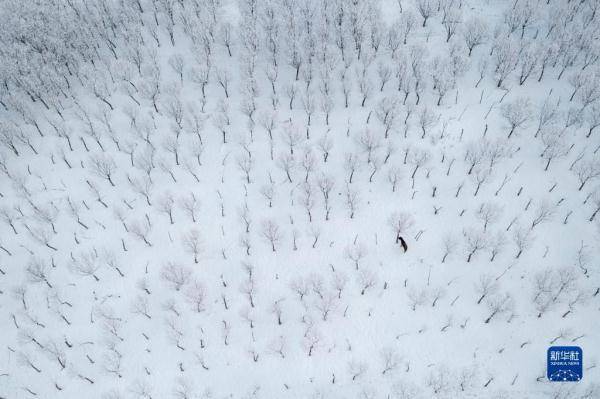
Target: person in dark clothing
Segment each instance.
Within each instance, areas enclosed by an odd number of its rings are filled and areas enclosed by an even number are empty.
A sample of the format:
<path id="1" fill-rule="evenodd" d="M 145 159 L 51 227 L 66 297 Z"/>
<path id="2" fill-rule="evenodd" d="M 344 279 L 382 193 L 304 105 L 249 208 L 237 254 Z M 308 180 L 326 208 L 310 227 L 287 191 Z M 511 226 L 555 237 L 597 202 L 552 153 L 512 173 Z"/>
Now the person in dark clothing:
<path id="1" fill-rule="evenodd" d="M 404 251 L 404 253 L 406 253 L 408 248 L 406 241 L 403 238 L 403 237 L 398 234 L 396 239 L 396 243 L 400 243 L 400 244 Z"/>

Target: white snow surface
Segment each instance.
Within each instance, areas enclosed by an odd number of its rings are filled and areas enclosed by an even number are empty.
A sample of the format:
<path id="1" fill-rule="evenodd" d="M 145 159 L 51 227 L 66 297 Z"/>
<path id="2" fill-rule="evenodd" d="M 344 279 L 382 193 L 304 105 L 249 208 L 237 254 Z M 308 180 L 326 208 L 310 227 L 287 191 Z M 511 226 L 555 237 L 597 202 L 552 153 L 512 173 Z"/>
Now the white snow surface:
<path id="1" fill-rule="evenodd" d="M 115 2 L 81 1 L 73 6 L 101 20 L 101 3 L 116 22 L 107 34 L 115 50 L 97 35 L 98 53 L 61 81 L 65 93 L 47 94 L 47 107 L 12 80 L 0 93 L 1 162 L 0 196 L 0 398 L 533 398 L 600 398 L 600 319 L 599 236 L 600 128 L 590 130 L 599 109 L 600 86 L 597 2 L 436 0 L 368 1 L 143 1 L 126 5 Z M 575 383 L 549 382 L 546 377 L 546 350 L 553 345 L 577 345 L 583 349 L 583 380 Z M 415 27 L 392 55 L 387 33 L 408 13 L 414 14 Z M 269 52 L 266 27 L 271 6 L 278 29 L 276 66 Z M 476 20 L 487 35 L 469 56 L 464 37 Z M 515 61 L 499 88 L 498 51 Z M 344 55 L 337 45 L 336 14 L 343 9 Z M 405 102 L 397 70 L 405 62 L 410 89 Z M 204 107 L 197 75 L 210 62 Z M 514 114 L 523 111 L 525 122 L 512 129 L 505 115 L 511 106 Z M 362 34 L 360 60 L 351 29 L 354 16 Z M 532 18 L 510 30 L 511 20 L 532 9 Z M 519 85 L 529 55 L 535 54 L 531 75 Z M 547 124 L 539 125 L 543 105 L 556 113 Z M 387 136 L 382 104 L 393 104 Z M 295 45 L 301 60 L 298 79 L 291 59 Z M 418 8 L 430 5 L 433 11 L 425 26 Z M 408 251 L 396 243 L 398 218 Z M 198 201 L 193 217 L 182 204 L 192 198 Z M 173 44 L 169 37 L 169 6 L 174 10 Z M 445 26 L 456 20 L 456 31 L 447 42 Z M 174 56 L 182 57 L 183 75 L 172 67 Z M 379 70 L 390 68 L 390 79 L 382 86 Z M 552 54 L 539 81 L 544 50 Z M 231 56 L 222 36 L 231 27 Z M 331 184 L 327 208 L 320 185 Z M 277 231 L 273 247 L 268 238 L 268 224 Z M 155 83 L 159 85 L 155 108 L 150 94 Z M 218 77 L 228 75 L 227 94 Z M 44 16 L 46 5 L 30 5 Z M 420 121 L 431 115 L 431 123 L 422 129 Z M 439 103 L 439 86 L 449 86 Z M 272 139 L 264 125 L 273 120 Z M 288 91 L 297 90 L 291 109 Z M 27 14 L 10 24 L 26 24 Z M 345 106 L 343 80 L 350 91 Z M 288 33 L 293 20 L 298 38 Z M 274 89 L 267 76 L 275 70 Z M 197 244 L 196 262 L 189 244 Z M 5 12 L 13 2 L 2 0 Z M 418 100 L 413 88 L 420 81 Z"/>

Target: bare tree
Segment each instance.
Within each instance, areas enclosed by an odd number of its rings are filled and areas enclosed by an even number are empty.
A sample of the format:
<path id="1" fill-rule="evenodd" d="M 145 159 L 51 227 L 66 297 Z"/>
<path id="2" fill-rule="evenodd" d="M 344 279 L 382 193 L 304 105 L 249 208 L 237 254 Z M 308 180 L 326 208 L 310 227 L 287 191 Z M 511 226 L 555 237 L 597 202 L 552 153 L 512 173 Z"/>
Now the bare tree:
<path id="1" fill-rule="evenodd" d="M 467 19 L 463 25 L 462 34 L 464 38 L 467 47 L 469 51 L 469 56 L 471 56 L 472 52 L 475 47 L 480 45 L 487 39 L 488 33 L 488 29 L 486 24 L 479 18 L 475 17 L 470 17 L 472 18 Z"/>
<path id="2" fill-rule="evenodd" d="M 513 232 L 513 241 L 517 249 L 515 257 L 517 259 L 532 245 L 534 237 L 533 238 L 532 230 L 521 226 L 517 226 Z"/>
<path id="3" fill-rule="evenodd" d="M 160 277 L 172 288 L 177 291 L 180 291 L 183 286 L 187 284 L 190 280 L 192 276 L 192 270 L 189 268 L 173 262 L 168 262 L 161 267 Z"/>
<path id="4" fill-rule="evenodd" d="M 76 256 L 71 255 L 72 259 L 69 265 L 70 270 L 74 273 L 82 276 L 86 276 L 93 277 L 95 281 L 100 281 L 99 277 L 95 274 L 106 264 L 103 263 L 97 250 L 95 248 L 90 250 L 81 252 Z"/>
<path id="5" fill-rule="evenodd" d="M 262 221 L 262 234 L 265 239 L 270 243 L 272 251 L 276 253 L 276 247 L 280 242 L 282 240 L 283 236 L 277 223 L 274 220 L 269 219 Z"/>
<path id="6" fill-rule="evenodd" d="M 388 224 L 392 229 L 395 235 L 395 242 L 397 245 L 400 241 L 401 236 L 407 234 L 409 230 L 413 227 L 415 222 L 414 217 L 410 214 L 406 212 L 400 211 L 392 213 L 388 219 Z"/>
<path id="7" fill-rule="evenodd" d="M 436 9 L 436 7 L 434 1 L 430 0 L 417 0 L 417 9 L 423 19 L 423 22 L 422 27 L 425 27 L 427 22 L 429 18 L 435 15 Z"/>
<path id="8" fill-rule="evenodd" d="M 466 261 L 470 262 L 475 254 L 488 246 L 488 241 L 483 230 L 478 229 L 474 228 L 464 229 L 463 233 L 465 238 L 465 248 L 467 253 L 467 257 Z"/>
<path id="9" fill-rule="evenodd" d="M 398 108 L 399 102 L 397 98 L 393 97 L 389 97 L 385 96 L 377 103 L 377 107 L 375 111 L 375 115 L 384 127 L 384 137 L 388 138 L 390 131 L 394 128 L 395 122 L 398 116 Z"/>
<path id="10" fill-rule="evenodd" d="M 90 166 L 94 172 L 99 176 L 107 180 L 114 187 L 115 185 L 112 178 L 117 166 L 114 160 L 111 156 L 104 153 L 96 153 L 90 157 Z"/>
<path id="11" fill-rule="evenodd" d="M 585 118 L 587 125 L 588 130 L 586 136 L 588 139 L 592 134 L 592 133 L 600 124 L 600 104 L 595 104 L 591 107 L 586 109 Z"/>
<path id="12" fill-rule="evenodd" d="M 28 281 L 35 283 L 45 283 L 49 288 L 53 288 L 52 284 L 48 281 L 47 272 L 47 263 L 39 258 L 31 258 L 27 264 L 26 270 L 27 274 Z"/>
<path id="13" fill-rule="evenodd" d="M 189 195 L 181 197 L 178 202 L 179 207 L 191 218 L 193 223 L 196 223 L 196 214 L 200 206 L 200 203 L 196 197 L 194 193 L 190 192 Z"/>
<path id="14" fill-rule="evenodd" d="M 251 179 L 250 174 L 252 170 L 254 164 L 254 160 L 249 153 L 244 152 L 236 158 L 236 163 L 238 167 L 243 173 L 247 184 L 251 184 Z"/>
<path id="15" fill-rule="evenodd" d="M 477 302 L 475 303 L 479 304 L 487 297 L 496 294 L 499 288 L 499 285 L 496 279 L 492 276 L 488 274 L 481 274 L 479 279 L 475 285 L 475 290 L 478 296 Z"/>
<path id="16" fill-rule="evenodd" d="M 304 208 L 307 214 L 309 222 L 312 222 L 312 211 L 315 205 L 314 192 L 314 187 L 310 182 L 306 181 L 301 185 L 301 191 L 300 202 Z"/>
<path id="17" fill-rule="evenodd" d="M 493 262 L 498 255 L 506 248 L 507 240 L 504 231 L 498 231 L 492 235 L 489 240 L 489 248 L 491 256 L 490 257 L 490 262 Z"/>
<path id="18" fill-rule="evenodd" d="M 269 183 L 271 184 L 266 184 L 262 186 L 261 187 L 260 192 L 265 199 L 267 199 L 270 208 L 271 208 L 273 204 L 273 200 L 275 196 L 275 186 L 273 182 Z"/>
<path id="19" fill-rule="evenodd" d="M 232 77 L 231 78 L 231 73 L 227 67 L 222 67 L 224 68 L 215 68 L 215 73 L 218 84 L 220 85 L 224 92 L 226 98 L 229 98 L 229 87 Z"/>
<path id="20" fill-rule="evenodd" d="M 441 263 L 445 263 L 448 257 L 452 255 L 455 251 L 457 246 L 458 246 L 458 241 L 455 237 L 453 233 L 448 232 L 444 235 L 443 239 L 444 253 Z"/>
<path id="21" fill-rule="evenodd" d="M 484 323 L 488 324 L 493 318 L 505 313 L 512 311 L 514 305 L 514 301 L 510 293 L 507 292 L 503 294 L 496 294 L 487 298 L 486 304 L 490 313 L 486 319 L 485 319 Z"/>
<path id="22" fill-rule="evenodd" d="M 173 195 L 169 192 L 165 192 L 159 199 L 158 204 L 158 209 L 159 211 L 168 215 L 171 224 L 174 224 L 173 213 L 175 202 Z"/>
<path id="23" fill-rule="evenodd" d="M 446 42 L 449 42 L 452 37 L 456 32 L 458 28 L 462 21 L 462 16 L 460 10 L 450 5 L 450 8 L 444 12 L 444 17 L 442 21 L 442 25 L 443 25 L 446 32 Z"/>
<path id="24" fill-rule="evenodd" d="M 488 226 L 494 223 L 498 220 L 502 213 L 502 208 L 498 204 L 490 202 L 484 202 L 479 207 L 476 214 L 478 219 L 483 223 L 483 231 L 486 232 Z"/>
<path id="25" fill-rule="evenodd" d="M 411 32 L 414 30 L 416 23 L 417 15 L 411 10 L 409 9 L 401 13 L 398 23 L 399 24 L 399 28 L 402 34 L 403 44 L 406 45 Z"/>
<path id="26" fill-rule="evenodd" d="M 502 116 L 504 117 L 510 129 L 508 135 L 508 139 L 512 136 L 518 128 L 526 127 L 527 123 L 532 119 L 532 110 L 531 99 L 524 97 L 519 97 L 512 102 L 504 104 L 501 109 Z"/>
<path id="27" fill-rule="evenodd" d="M 345 250 L 344 255 L 347 259 L 351 260 L 356 270 L 359 270 L 360 263 L 364 258 L 367 254 L 367 249 L 365 245 L 359 242 L 352 245 L 347 246 Z"/>
<path id="28" fill-rule="evenodd" d="M 421 127 L 422 135 L 421 137 L 422 139 L 426 137 L 428 130 L 437 124 L 439 120 L 439 115 L 432 111 L 426 106 L 424 106 L 419 113 L 419 126 Z"/>
<path id="29" fill-rule="evenodd" d="M 282 137 L 285 144 L 289 147 L 290 155 L 293 155 L 295 147 L 303 141 L 303 137 L 299 130 L 297 126 L 291 123 L 286 123 L 283 130 Z"/>
<path id="30" fill-rule="evenodd" d="M 200 232 L 196 229 L 192 229 L 185 233 L 182 237 L 182 244 L 186 252 L 192 254 L 194 258 L 194 263 L 198 264 L 198 256 L 202 250 L 202 241 L 200 236 Z"/>
<path id="31" fill-rule="evenodd" d="M 574 172 L 577 176 L 580 184 L 577 190 L 581 191 L 587 182 L 594 180 L 600 176 L 600 161 L 596 158 L 591 159 L 585 159 L 575 165 Z"/>
<path id="32" fill-rule="evenodd" d="M 348 173 L 348 177 L 347 182 L 352 185 L 354 175 L 359 168 L 360 164 L 359 158 L 356 154 L 352 153 L 346 153 L 344 157 L 344 167 L 347 173 Z"/>
<path id="33" fill-rule="evenodd" d="M 398 166 L 391 166 L 388 171 L 388 173 L 387 178 L 392 187 L 392 192 L 395 192 L 398 184 L 402 178 L 403 176 L 402 169 Z"/>
<path id="34" fill-rule="evenodd" d="M 349 185 L 347 185 L 345 194 L 346 202 L 346 207 L 347 207 L 350 219 L 353 219 L 358 208 L 360 201 L 359 190 L 351 189 Z"/>
<path id="35" fill-rule="evenodd" d="M 413 165 L 413 170 L 411 176 L 412 181 L 413 179 L 413 186 L 417 171 L 422 167 L 428 163 L 431 157 L 430 153 L 427 149 L 417 148 L 413 148 L 410 152 L 409 158 L 409 162 Z"/>
<path id="36" fill-rule="evenodd" d="M 325 212 L 325 220 L 329 220 L 330 213 L 331 211 L 331 207 L 330 194 L 333 189 L 335 185 L 333 177 L 328 175 L 323 175 L 317 180 L 318 186 L 320 191 L 323 196 Z"/>
<path id="37" fill-rule="evenodd" d="M 418 290 L 414 287 L 410 287 L 407 292 L 407 296 L 409 301 L 410 308 L 414 311 L 416 311 L 417 307 L 423 305 L 427 300 L 427 291 L 424 289 Z"/>
<path id="38" fill-rule="evenodd" d="M 280 154 L 277 160 L 277 166 L 285 172 L 288 181 L 292 184 L 293 180 L 292 175 L 297 166 L 296 161 L 293 155 L 288 153 Z"/>
<path id="39" fill-rule="evenodd" d="M 556 211 L 556 207 L 547 200 L 542 200 L 536 209 L 531 225 L 531 231 L 537 226 L 543 223 L 550 221 L 554 215 Z"/>
<path id="40" fill-rule="evenodd" d="M 384 347 L 380 352 L 381 357 L 383 365 L 382 371 L 382 375 L 385 375 L 387 373 L 391 373 L 398 368 L 402 360 L 402 358 L 398 353 L 396 349 L 392 347 Z"/>
<path id="41" fill-rule="evenodd" d="M 151 248 L 152 244 L 149 240 L 149 235 L 152 227 L 147 221 L 141 223 L 137 220 L 134 220 L 128 227 L 128 231 L 137 238 L 142 241 Z"/>
<path id="42" fill-rule="evenodd" d="M 494 53 L 493 53 L 496 81 L 496 85 L 498 88 L 503 87 L 507 78 L 517 67 L 519 59 L 518 44 L 514 42 L 511 38 L 502 37 L 501 39 L 494 44 Z"/>
<path id="43" fill-rule="evenodd" d="M 364 268 L 359 271 L 357 279 L 359 286 L 361 295 L 364 295 L 368 289 L 372 288 L 377 282 L 378 278 L 374 271 L 370 269 L 364 269 Z"/>

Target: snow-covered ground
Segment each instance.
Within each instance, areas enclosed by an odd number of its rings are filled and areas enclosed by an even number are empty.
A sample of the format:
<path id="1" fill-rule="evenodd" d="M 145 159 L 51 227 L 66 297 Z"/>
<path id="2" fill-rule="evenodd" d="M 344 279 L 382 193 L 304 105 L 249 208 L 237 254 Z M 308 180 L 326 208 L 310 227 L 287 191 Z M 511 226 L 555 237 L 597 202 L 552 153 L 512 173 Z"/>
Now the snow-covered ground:
<path id="1" fill-rule="evenodd" d="M 403 398 L 600 398 L 600 308 L 600 156 L 599 1 L 351 0 L 227 0 L 43 1 L 0 0 L 0 8 L 0 370 L 0 398 Z M 549 382 L 546 377 L 546 350 L 553 345 L 580 345 L 584 358 L 584 379 L 576 383 Z"/>

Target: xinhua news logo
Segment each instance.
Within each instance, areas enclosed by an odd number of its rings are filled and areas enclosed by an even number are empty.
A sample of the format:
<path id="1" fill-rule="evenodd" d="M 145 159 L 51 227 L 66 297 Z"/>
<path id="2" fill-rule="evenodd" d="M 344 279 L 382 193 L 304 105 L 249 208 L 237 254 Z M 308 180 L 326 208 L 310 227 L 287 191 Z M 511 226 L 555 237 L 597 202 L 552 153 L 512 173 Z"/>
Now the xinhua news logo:
<path id="1" fill-rule="evenodd" d="M 583 353 L 581 348 L 576 346 L 551 346 L 547 352 L 547 377 L 549 381 L 556 382 L 567 382 L 580 381 L 583 376 Z"/>

